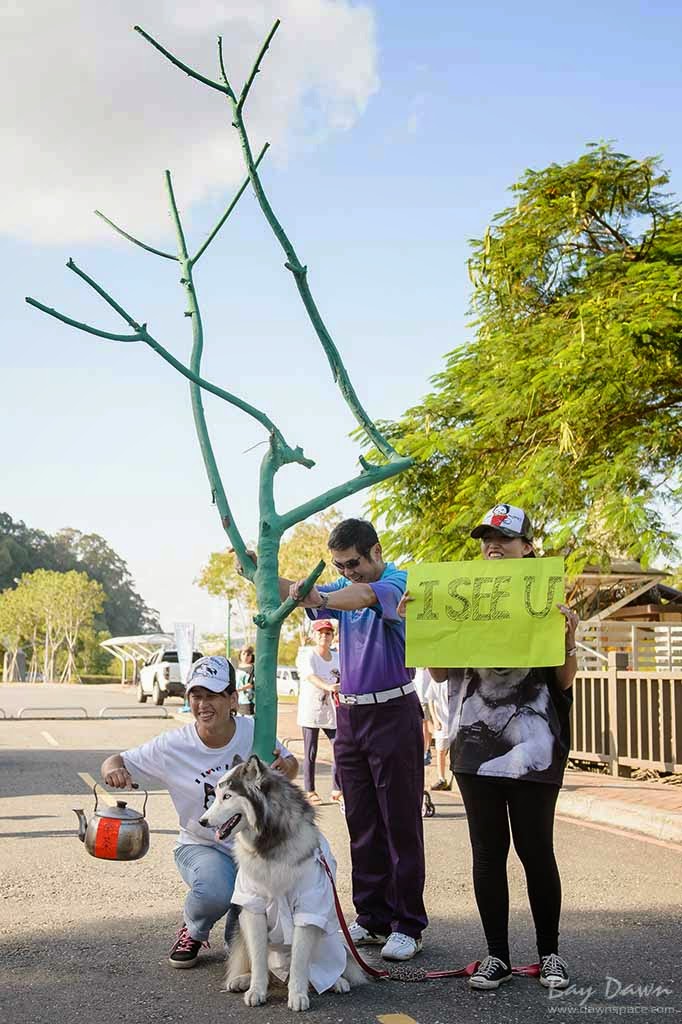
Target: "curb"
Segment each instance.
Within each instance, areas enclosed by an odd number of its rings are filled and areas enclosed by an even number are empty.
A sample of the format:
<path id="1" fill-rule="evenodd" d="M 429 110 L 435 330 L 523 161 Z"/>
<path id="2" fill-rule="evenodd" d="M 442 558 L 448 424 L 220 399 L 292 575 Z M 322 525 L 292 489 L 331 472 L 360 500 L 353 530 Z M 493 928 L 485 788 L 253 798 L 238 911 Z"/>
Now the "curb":
<path id="1" fill-rule="evenodd" d="M 561 791 L 557 805 L 557 812 L 567 816 L 643 833 L 660 840 L 682 844 L 682 813 L 674 812 L 656 811 L 643 807 L 614 800 L 601 800 L 595 796 L 575 794 Z"/>

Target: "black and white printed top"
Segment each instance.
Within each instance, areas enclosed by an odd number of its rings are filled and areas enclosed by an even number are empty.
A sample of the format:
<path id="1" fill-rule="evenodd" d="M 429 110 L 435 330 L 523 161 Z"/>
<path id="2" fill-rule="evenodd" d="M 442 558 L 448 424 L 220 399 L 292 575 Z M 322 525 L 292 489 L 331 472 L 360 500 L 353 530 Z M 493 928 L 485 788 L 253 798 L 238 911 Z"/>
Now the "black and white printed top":
<path id="1" fill-rule="evenodd" d="M 454 737 L 451 746 L 451 766 L 453 771 L 484 776 L 533 781 L 561 785 L 570 747 L 570 730 L 569 715 L 572 702 L 572 690 L 561 690 L 553 668 L 473 669 L 450 669 L 449 682 L 453 700 L 458 705 L 453 719 Z"/>

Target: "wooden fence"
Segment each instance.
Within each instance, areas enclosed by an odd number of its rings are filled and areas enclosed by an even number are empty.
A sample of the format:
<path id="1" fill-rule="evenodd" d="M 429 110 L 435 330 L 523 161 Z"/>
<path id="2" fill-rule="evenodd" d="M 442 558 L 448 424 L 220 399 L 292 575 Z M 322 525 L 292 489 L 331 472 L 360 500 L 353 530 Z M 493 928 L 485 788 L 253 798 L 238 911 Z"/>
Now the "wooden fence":
<path id="1" fill-rule="evenodd" d="M 682 672 L 648 672 L 632 671 L 620 666 L 627 665 L 627 654 L 610 652 L 606 669 L 593 672 L 579 671 L 574 682 L 574 702 L 571 715 L 572 739 L 571 758 L 607 764 L 612 774 L 619 775 L 619 766 L 652 768 L 664 772 L 682 773 Z"/>
<path id="2" fill-rule="evenodd" d="M 627 668 L 633 671 L 649 673 L 665 672 L 682 673 L 682 623 L 633 622 L 605 619 L 584 622 L 579 625 L 577 637 L 580 644 L 578 657 L 579 669 L 591 672 L 605 670 L 606 658 L 610 650 L 628 654 Z"/>

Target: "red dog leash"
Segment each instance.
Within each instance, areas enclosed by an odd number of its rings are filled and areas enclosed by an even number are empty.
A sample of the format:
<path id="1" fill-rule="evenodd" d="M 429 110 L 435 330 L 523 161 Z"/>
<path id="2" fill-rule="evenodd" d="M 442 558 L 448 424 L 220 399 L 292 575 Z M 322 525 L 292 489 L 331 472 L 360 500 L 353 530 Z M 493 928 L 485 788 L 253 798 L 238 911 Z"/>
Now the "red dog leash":
<path id="1" fill-rule="evenodd" d="M 369 965 L 360 955 L 350 935 L 343 913 L 332 873 L 324 856 L 320 853 L 320 860 L 331 884 L 338 920 L 349 950 L 361 969 L 370 976 L 376 979 L 387 979 L 408 982 L 415 982 L 452 977 L 471 977 L 479 967 L 480 961 L 475 961 L 462 968 L 445 970 L 427 970 L 402 964 L 392 969 L 377 969 Z M 536 977 L 540 975 L 540 965 L 535 963 L 527 966 L 512 967 L 512 975 Z"/>

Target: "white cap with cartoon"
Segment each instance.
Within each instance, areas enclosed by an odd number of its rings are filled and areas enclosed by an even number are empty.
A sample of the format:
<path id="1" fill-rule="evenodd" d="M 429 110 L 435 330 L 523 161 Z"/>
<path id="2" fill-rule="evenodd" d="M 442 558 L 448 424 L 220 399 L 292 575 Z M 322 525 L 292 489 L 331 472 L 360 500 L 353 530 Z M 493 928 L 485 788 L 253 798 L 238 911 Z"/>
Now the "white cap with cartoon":
<path id="1" fill-rule="evenodd" d="M 475 539 L 480 538 L 487 529 L 493 529 L 507 537 L 520 537 L 528 542 L 532 542 L 533 533 L 530 521 L 523 509 L 509 504 L 497 504 L 485 516 L 482 522 L 472 530 L 470 536 Z"/>
<path id="2" fill-rule="evenodd" d="M 206 656 L 199 659 L 192 665 L 186 689 L 188 693 L 193 686 L 201 686 L 212 692 L 218 693 L 230 688 L 234 689 L 235 683 L 234 669 L 224 656 Z"/>

